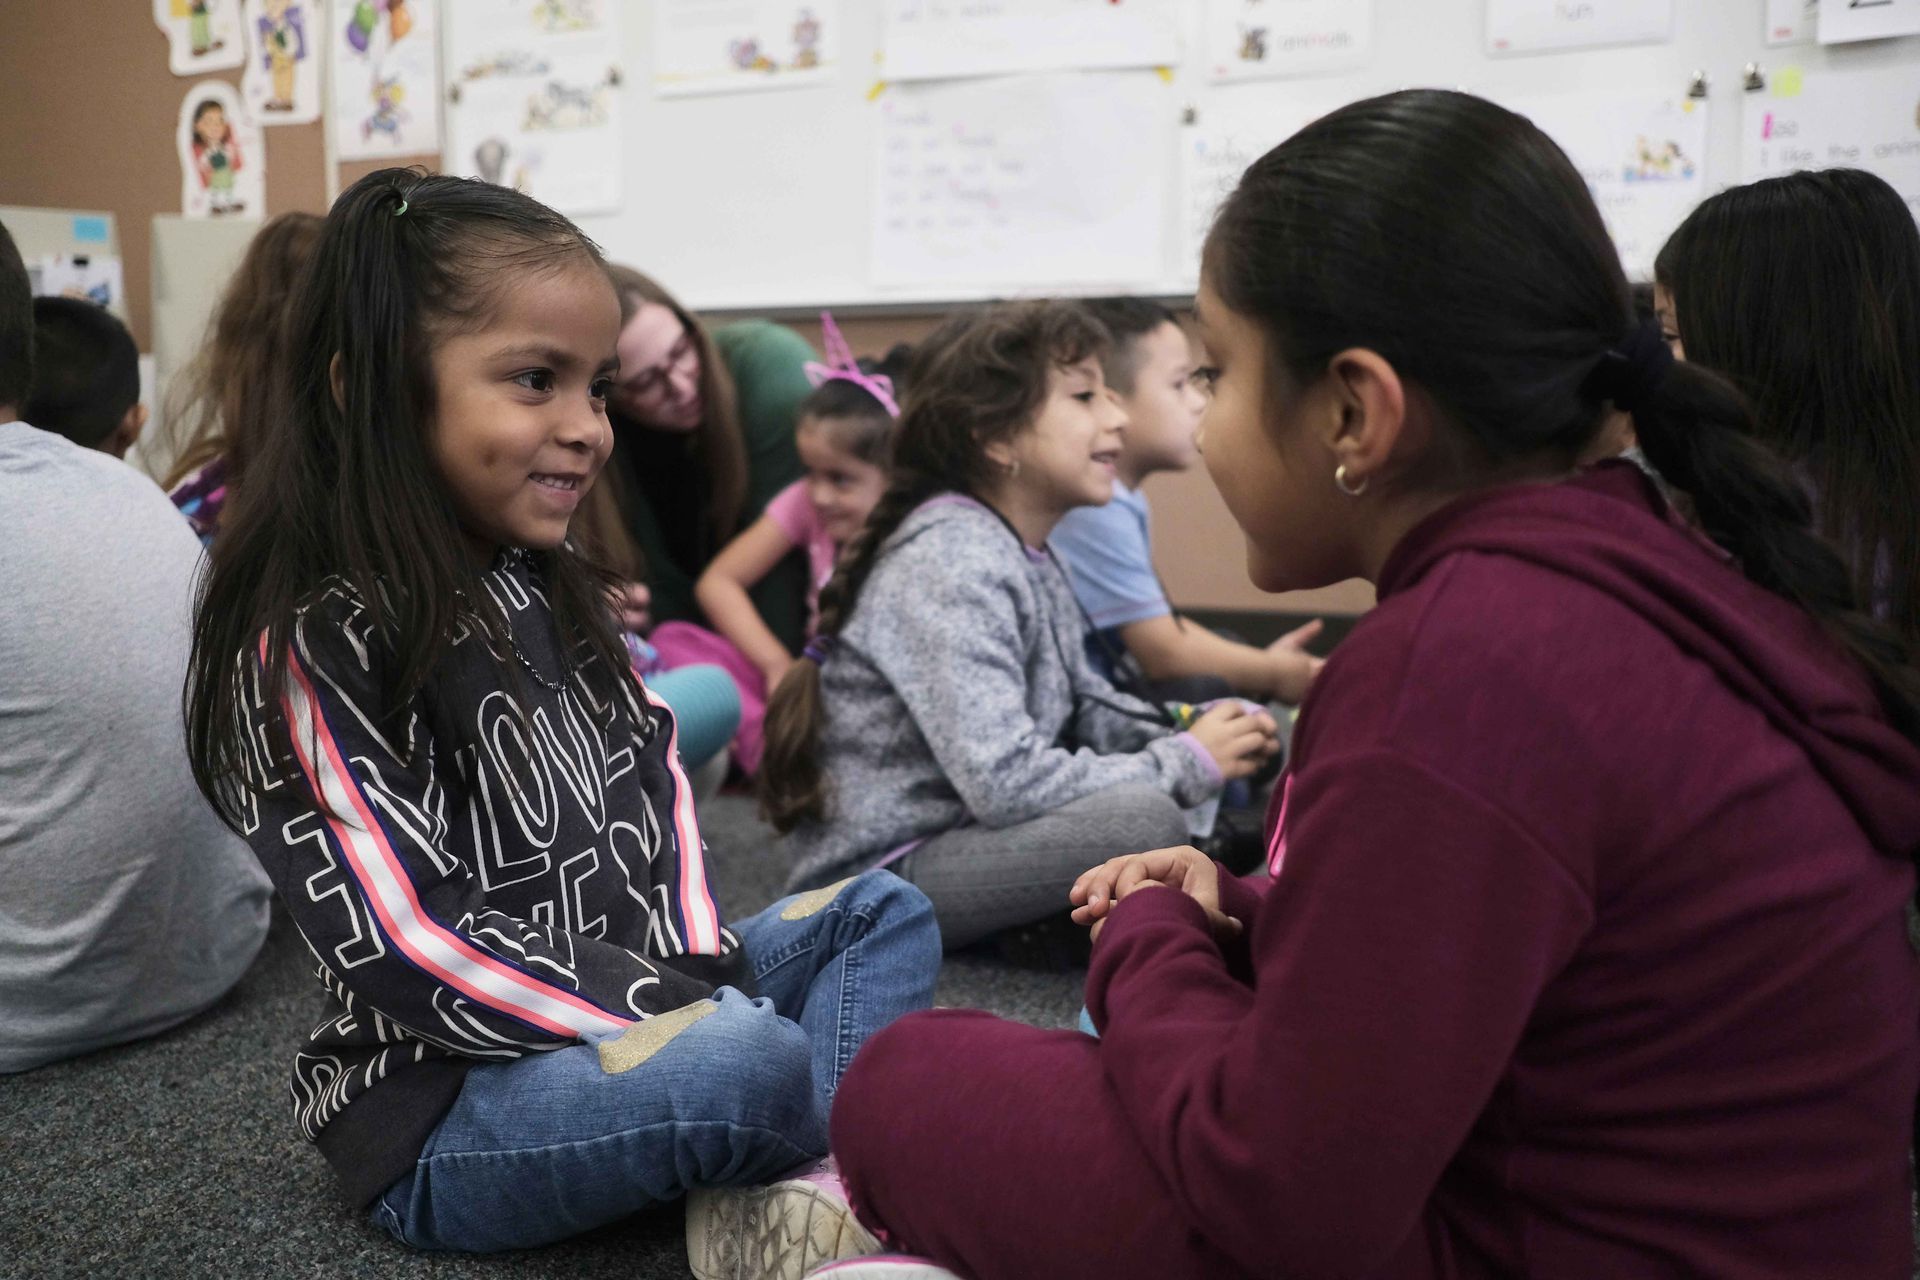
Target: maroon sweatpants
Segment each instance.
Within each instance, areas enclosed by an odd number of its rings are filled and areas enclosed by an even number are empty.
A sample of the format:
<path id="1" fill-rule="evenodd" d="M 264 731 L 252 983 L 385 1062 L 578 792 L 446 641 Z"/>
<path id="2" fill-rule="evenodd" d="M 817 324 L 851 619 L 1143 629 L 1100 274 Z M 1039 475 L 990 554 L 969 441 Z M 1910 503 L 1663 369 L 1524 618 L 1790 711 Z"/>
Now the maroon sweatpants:
<path id="1" fill-rule="evenodd" d="M 857 1055 L 837 1091 L 831 1122 L 832 1145 L 861 1220 L 882 1231 L 893 1248 L 926 1256 L 975 1280 L 1094 1277 L 1104 1280 L 1221 1280 L 1246 1273 L 1189 1230 L 1135 1137 L 1101 1069 L 1098 1042 L 1076 1031 L 1044 1031 L 975 1011 L 940 1010 L 908 1015 L 872 1038 Z"/>

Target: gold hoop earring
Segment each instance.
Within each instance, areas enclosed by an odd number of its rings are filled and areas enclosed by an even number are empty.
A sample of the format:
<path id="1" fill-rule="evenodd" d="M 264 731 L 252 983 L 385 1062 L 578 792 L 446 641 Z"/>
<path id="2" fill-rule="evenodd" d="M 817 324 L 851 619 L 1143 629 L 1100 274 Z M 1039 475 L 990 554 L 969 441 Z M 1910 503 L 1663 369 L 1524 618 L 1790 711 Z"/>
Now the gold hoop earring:
<path id="1" fill-rule="evenodd" d="M 1334 481 L 1336 486 L 1342 493 L 1351 498 L 1358 498 L 1364 494 L 1369 484 L 1369 479 L 1363 477 L 1356 483 L 1350 483 L 1347 476 L 1347 469 L 1345 464 L 1341 464 L 1335 468 Z"/>

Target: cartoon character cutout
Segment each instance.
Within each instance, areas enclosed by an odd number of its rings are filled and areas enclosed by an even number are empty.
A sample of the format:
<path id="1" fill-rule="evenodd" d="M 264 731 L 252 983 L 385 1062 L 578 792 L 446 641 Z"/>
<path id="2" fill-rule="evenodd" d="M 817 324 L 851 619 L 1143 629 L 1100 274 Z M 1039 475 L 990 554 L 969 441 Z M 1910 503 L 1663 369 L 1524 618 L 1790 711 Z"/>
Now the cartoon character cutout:
<path id="1" fill-rule="evenodd" d="M 244 163 L 224 103 L 208 97 L 195 106 L 192 125 L 194 163 L 198 176 L 209 197 L 210 212 L 216 216 L 245 211 L 245 201 L 236 194 L 237 177 Z"/>
<path id="2" fill-rule="evenodd" d="M 796 70 L 815 68 L 820 65 L 821 24 L 810 8 L 804 8 L 799 11 L 792 34 L 796 50 L 789 66 Z"/>
<path id="3" fill-rule="evenodd" d="M 778 65 L 762 51 L 759 41 L 755 37 L 731 41 L 729 48 L 730 59 L 738 70 L 750 72 L 774 72 Z"/>
<path id="4" fill-rule="evenodd" d="M 1243 25 L 1240 29 L 1241 37 L 1239 49 L 1239 59 L 1248 62 L 1259 62 L 1266 60 L 1268 49 L 1268 29 L 1263 26 L 1251 27 Z"/>
<path id="5" fill-rule="evenodd" d="M 347 28 L 347 38 L 354 51 L 365 54 L 369 49 L 382 14 L 387 18 L 389 43 L 397 43 L 413 29 L 413 17 L 406 0 L 358 0 Z"/>
<path id="6" fill-rule="evenodd" d="M 288 112 L 294 111 L 294 83 L 298 63 L 307 56 L 304 9 L 292 0 L 262 0 L 262 12 L 257 24 L 265 65 L 271 80 L 271 93 L 264 105 L 264 110 Z"/>
<path id="7" fill-rule="evenodd" d="M 241 96 L 231 83 L 219 79 L 196 83 L 183 100 L 177 126 L 176 143 L 182 170 L 182 209 L 189 217 L 259 217 L 263 204 L 263 177 L 259 134 Z"/>
<path id="8" fill-rule="evenodd" d="M 169 69 L 176 75 L 192 75 L 211 70 L 243 66 L 246 61 L 245 41 L 238 14 L 239 0 L 152 0 L 152 16 L 169 41 Z"/>
<path id="9" fill-rule="evenodd" d="M 367 140 L 378 134 L 390 140 L 397 140 L 402 127 L 410 117 L 402 106 L 406 95 L 405 86 L 399 74 L 375 77 L 370 90 L 372 109 L 361 125 L 362 140 Z"/>

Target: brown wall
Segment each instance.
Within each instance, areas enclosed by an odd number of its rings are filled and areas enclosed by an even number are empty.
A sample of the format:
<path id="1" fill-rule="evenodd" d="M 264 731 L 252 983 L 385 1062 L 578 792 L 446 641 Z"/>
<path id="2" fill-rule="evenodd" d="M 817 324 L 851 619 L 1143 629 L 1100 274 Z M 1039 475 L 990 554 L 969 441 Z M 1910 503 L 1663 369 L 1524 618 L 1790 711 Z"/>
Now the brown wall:
<path id="1" fill-rule="evenodd" d="M 166 36 L 152 19 L 149 0 L 0 0 L 0 83 L 6 90 L 0 109 L 0 204 L 107 210 L 116 216 L 124 269 L 129 321 L 139 348 L 151 351 L 150 312 L 151 217 L 180 211 L 180 175 L 174 142 L 178 106 L 191 85 L 206 77 L 239 83 L 240 69 L 182 78 L 170 74 Z M 326 189 L 322 123 L 266 127 L 266 213 L 294 210 L 324 213 Z M 341 186 L 389 162 L 342 164 Z M 437 164 L 437 155 L 396 162 Z"/>

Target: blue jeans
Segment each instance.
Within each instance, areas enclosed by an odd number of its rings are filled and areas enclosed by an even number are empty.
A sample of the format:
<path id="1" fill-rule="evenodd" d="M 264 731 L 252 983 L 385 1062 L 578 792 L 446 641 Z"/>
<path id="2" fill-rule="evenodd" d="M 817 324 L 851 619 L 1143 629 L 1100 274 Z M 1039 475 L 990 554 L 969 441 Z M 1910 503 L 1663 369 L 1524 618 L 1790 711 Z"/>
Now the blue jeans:
<path id="1" fill-rule="evenodd" d="M 880 870 L 823 890 L 788 897 L 732 928 L 741 937 L 761 995 L 755 1000 L 730 987 L 667 1018 L 665 1035 L 648 1041 L 637 1029 L 556 1050 L 471 1068 L 458 1098 L 427 1142 L 412 1172 L 391 1186 L 370 1208 L 374 1221 L 404 1243 L 421 1248 L 484 1252 L 537 1246 L 580 1233 L 700 1187 L 760 1183 L 827 1151 L 827 1112 L 841 1076 L 865 1039 L 902 1014 L 929 1006 L 942 950 L 931 907 L 919 890 Z"/>

